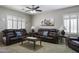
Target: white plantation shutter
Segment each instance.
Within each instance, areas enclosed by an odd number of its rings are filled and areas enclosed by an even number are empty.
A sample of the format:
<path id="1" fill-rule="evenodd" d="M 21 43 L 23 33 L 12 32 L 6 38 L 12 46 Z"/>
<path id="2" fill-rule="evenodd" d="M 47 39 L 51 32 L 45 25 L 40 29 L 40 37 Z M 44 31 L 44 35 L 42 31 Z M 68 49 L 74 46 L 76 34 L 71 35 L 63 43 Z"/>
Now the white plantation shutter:
<path id="1" fill-rule="evenodd" d="M 25 19 L 22 19 L 22 29 L 25 29 Z"/>
<path id="2" fill-rule="evenodd" d="M 18 29 L 21 29 L 21 22 L 22 22 L 20 17 L 19 19 L 18 17 Z"/>
<path id="3" fill-rule="evenodd" d="M 77 20 L 78 22 L 77 15 L 66 15 L 68 16 L 64 16 L 64 25 L 66 29 L 66 32 L 71 34 L 75 33 L 76 35 L 78 31 L 77 32 L 78 27 L 78 23 Z"/>
<path id="4" fill-rule="evenodd" d="M 65 31 L 68 33 L 69 33 L 69 16 L 65 15 L 67 16 L 64 16 L 64 25 L 66 29 Z"/>
<path id="5" fill-rule="evenodd" d="M 25 29 L 25 19 L 22 18 L 9 15 L 7 17 L 7 29 Z"/>
<path id="6" fill-rule="evenodd" d="M 13 17 L 13 29 L 17 29 L 17 18 L 15 17 Z"/>
<path id="7" fill-rule="evenodd" d="M 12 29 L 12 16 L 7 16 L 7 29 Z"/>

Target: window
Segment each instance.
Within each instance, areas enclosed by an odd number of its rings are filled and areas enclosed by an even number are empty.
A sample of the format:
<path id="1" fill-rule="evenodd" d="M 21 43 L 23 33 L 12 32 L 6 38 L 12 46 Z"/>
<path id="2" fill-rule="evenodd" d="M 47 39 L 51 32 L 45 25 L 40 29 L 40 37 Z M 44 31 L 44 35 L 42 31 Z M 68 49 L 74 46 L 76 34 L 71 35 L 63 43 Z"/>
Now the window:
<path id="1" fill-rule="evenodd" d="M 8 16 L 7 19 L 7 29 L 12 29 L 12 16 Z"/>
<path id="2" fill-rule="evenodd" d="M 17 18 L 15 17 L 13 17 L 13 29 L 17 29 Z"/>
<path id="3" fill-rule="evenodd" d="M 78 26 L 77 21 L 78 21 L 77 16 L 78 15 L 70 15 L 66 16 L 68 17 L 64 16 L 64 25 L 66 28 L 66 32 L 69 33 L 73 34 L 74 32 L 76 35 L 78 27 L 76 26 Z"/>
<path id="4" fill-rule="evenodd" d="M 26 20 L 22 19 L 22 27 L 24 30 L 25 26 L 25 21 Z"/>
<path id="5" fill-rule="evenodd" d="M 8 15 L 7 18 L 7 29 L 25 29 L 25 19 L 18 17 Z"/>
<path id="6" fill-rule="evenodd" d="M 64 20 L 64 25 L 66 28 L 66 32 L 69 33 L 69 20 Z"/>
<path id="7" fill-rule="evenodd" d="M 64 25 L 66 28 L 66 32 L 69 33 L 69 18 L 70 17 L 66 16 L 64 18 Z"/>
<path id="8" fill-rule="evenodd" d="M 77 19 L 71 19 L 71 33 L 77 33 Z"/>
<path id="9" fill-rule="evenodd" d="M 78 35 L 79 33 L 79 16 L 78 19 L 78 26 L 77 24 L 78 30 Z"/>
<path id="10" fill-rule="evenodd" d="M 21 29 L 22 28 L 21 23 L 21 18 L 19 18 L 18 21 L 18 29 Z"/>

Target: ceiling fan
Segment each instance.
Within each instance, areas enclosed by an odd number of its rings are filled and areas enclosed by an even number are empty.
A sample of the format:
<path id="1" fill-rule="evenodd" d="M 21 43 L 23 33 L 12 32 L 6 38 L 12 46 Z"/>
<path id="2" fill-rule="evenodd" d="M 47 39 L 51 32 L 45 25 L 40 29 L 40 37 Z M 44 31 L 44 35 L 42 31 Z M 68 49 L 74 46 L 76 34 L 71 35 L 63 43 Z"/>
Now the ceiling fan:
<path id="1" fill-rule="evenodd" d="M 41 7 L 33 5 L 31 7 L 27 7 L 25 8 L 30 9 L 25 11 L 25 12 L 29 12 L 33 13 L 37 12 L 41 12 L 43 11 L 38 9 Z"/>

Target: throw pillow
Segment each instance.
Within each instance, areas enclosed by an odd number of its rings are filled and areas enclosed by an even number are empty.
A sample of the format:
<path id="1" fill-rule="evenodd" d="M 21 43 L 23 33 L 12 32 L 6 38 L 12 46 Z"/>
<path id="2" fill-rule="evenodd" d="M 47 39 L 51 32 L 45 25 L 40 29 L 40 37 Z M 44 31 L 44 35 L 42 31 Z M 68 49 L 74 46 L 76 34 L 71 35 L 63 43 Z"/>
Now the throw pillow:
<path id="1" fill-rule="evenodd" d="M 16 33 L 17 37 L 18 37 L 22 36 L 21 32 L 17 31 Z"/>
<path id="2" fill-rule="evenodd" d="M 48 31 L 44 31 L 43 34 L 43 36 L 47 37 L 48 35 Z"/>

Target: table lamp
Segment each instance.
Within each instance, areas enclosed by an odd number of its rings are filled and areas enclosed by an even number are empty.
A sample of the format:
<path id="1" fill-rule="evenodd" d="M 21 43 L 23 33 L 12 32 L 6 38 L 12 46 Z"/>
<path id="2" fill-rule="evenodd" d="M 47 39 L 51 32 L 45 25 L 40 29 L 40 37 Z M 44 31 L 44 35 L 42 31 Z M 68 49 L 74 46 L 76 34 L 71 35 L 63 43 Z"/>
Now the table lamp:
<path id="1" fill-rule="evenodd" d="M 35 32 L 34 29 L 35 31 L 35 27 L 33 25 L 31 28 L 32 32 Z"/>
<path id="2" fill-rule="evenodd" d="M 61 26 L 60 29 L 62 35 L 65 35 L 65 31 L 63 30 L 66 30 L 65 26 Z"/>

